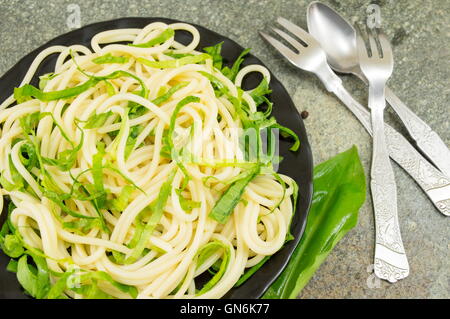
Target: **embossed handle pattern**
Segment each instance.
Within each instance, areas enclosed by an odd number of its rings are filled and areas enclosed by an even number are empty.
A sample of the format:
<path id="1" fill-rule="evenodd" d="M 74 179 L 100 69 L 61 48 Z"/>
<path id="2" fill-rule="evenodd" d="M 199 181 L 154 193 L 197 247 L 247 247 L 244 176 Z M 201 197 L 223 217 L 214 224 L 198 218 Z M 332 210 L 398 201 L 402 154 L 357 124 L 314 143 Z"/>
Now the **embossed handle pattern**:
<path id="1" fill-rule="evenodd" d="M 398 115 L 404 124 L 412 138 L 416 141 L 417 145 L 429 158 L 443 173 L 450 177 L 450 151 L 442 139 L 422 120 L 407 107 L 387 86 L 386 88 L 386 98 L 388 102 Z"/>
<path id="2" fill-rule="evenodd" d="M 385 125 L 385 133 L 390 157 L 400 165 L 418 184 L 424 191 L 439 211 L 446 216 L 450 216 L 450 178 L 442 173 L 432 165 L 399 133 L 389 125 Z M 368 111 L 351 96 L 343 86 L 337 86 L 334 91 L 336 95 L 349 109 L 359 120 L 370 134 L 372 134 L 372 130 L 370 122 L 370 115 Z"/>
<path id="3" fill-rule="evenodd" d="M 420 154 L 414 148 L 404 137 L 390 126 L 385 126 L 385 132 L 388 143 L 390 157 L 400 165 L 418 184 L 424 191 L 431 200 L 437 209 L 445 216 L 450 216 L 450 178 L 437 169 L 432 165 Z"/>

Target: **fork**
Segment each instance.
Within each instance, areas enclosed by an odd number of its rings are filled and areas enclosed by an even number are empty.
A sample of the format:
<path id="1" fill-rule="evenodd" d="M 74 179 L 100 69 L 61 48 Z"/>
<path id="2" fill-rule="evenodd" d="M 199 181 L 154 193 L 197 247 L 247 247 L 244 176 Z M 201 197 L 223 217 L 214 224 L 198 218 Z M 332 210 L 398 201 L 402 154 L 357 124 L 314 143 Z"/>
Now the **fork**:
<path id="1" fill-rule="evenodd" d="M 316 40 L 308 33 L 298 26 L 287 20 L 280 17 L 277 21 L 281 25 L 288 30 L 304 43 L 301 43 L 277 28 L 272 29 L 293 46 L 297 52 L 293 51 L 271 36 L 263 32 L 259 32 L 264 38 L 295 66 L 306 71 L 311 72 L 318 76 L 329 91 L 334 93 L 348 108 L 358 119 L 370 134 L 372 134 L 372 129 L 370 121 L 370 115 L 364 107 L 355 100 L 341 84 L 341 80 L 331 69 L 327 63 L 325 53 Z M 388 125 L 385 125 L 385 133 L 388 144 L 390 157 L 398 163 L 418 184 L 440 212 L 446 216 L 450 216 L 450 178 L 445 175 L 428 162 L 401 134 Z"/>
<path id="2" fill-rule="evenodd" d="M 357 35 L 357 46 L 361 70 L 369 82 L 369 100 L 368 105 L 371 111 L 371 121 L 373 133 L 373 146 L 371 172 L 371 190 L 375 215 L 375 227 L 376 238 L 374 272 L 379 278 L 391 280 L 390 273 L 394 267 L 397 275 L 394 279 L 400 279 L 408 276 L 409 268 L 400 233 L 397 211 L 397 190 L 394 173 L 389 158 L 388 149 L 384 132 L 385 87 L 387 81 L 392 74 L 394 62 L 391 47 L 385 35 L 378 30 L 367 31 L 369 46 L 368 51 L 361 35 Z M 378 49 L 375 36 L 380 44 Z"/>

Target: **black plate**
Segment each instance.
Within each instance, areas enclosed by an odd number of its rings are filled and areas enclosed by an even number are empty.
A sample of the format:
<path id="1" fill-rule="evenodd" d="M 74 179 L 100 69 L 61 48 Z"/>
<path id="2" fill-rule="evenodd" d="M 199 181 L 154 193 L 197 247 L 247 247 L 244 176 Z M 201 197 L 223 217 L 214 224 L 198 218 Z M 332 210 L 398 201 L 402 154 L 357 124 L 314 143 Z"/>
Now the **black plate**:
<path id="1" fill-rule="evenodd" d="M 272 73 L 270 86 L 272 91 L 270 99 L 274 102 L 273 113 L 279 123 L 292 129 L 299 136 L 301 143 L 299 151 L 294 153 L 289 150 L 291 141 L 280 141 L 280 153 L 284 158 L 280 166 L 280 172 L 293 178 L 299 184 L 299 200 L 296 213 L 292 223 L 291 232 L 296 238 L 289 242 L 277 253 L 243 285 L 228 292 L 224 298 L 259 298 L 284 269 L 295 247 L 300 239 L 304 229 L 312 195 L 312 174 L 313 164 L 311 152 L 303 122 L 290 97 L 281 83 L 280 83 Z M 148 24 L 157 21 L 168 23 L 181 22 L 165 18 L 124 18 L 92 24 L 57 37 L 34 51 L 23 58 L 0 78 L 0 103 L 6 99 L 20 83 L 37 54 L 49 46 L 81 44 L 90 47 L 90 40 L 97 33 L 107 30 L 123 28 L 142 28 Z M 199 30 L 201 37 L 198 49 L 216 44 L 223 41 L 222 52 L 226 62 L 233 62 L 244 49 L 235 42 L 225 37 L 198 25 L 193 25 Z M 0 252 L 0 298 L 26 298 L 14 274 L 6 271 L 6 266 L 10 258 Z M 45 60 L 35 74 L 40 75 L 53 71 L 56 58 L 52 56 Z M 260 82 L 260 76 L 249 74 L 243 84 L 244 88 L 253 88 Z M 182 43 L 188 43 L 191 38 L 187 32 L 177 32 L 176 39 Z M 255 64 L 264 65 L 259 59 L 249 54 L 242 65 Z M 38 77 L 36 75 L 31 83 L 37 85 Z M 1 222 L 2 224 L 6 215 L 3 211 Z"/>

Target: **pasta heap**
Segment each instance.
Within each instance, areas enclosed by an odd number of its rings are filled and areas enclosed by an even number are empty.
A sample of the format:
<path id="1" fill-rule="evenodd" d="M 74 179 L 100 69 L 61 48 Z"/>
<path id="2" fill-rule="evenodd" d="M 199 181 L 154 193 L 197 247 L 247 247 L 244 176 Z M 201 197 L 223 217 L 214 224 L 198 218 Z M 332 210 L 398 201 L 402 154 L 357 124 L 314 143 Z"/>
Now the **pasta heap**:
<path id="1" fill-rule="evenodd" d="M 183 23 L 165 24 L 157 21 L 141 29 L 119 29 L 99 33 L 91 39 L 91 49 L 80 45 L 48 47 L 36 57 L 20 86 L 0 107 L 0 131 L 1 209 L 4 205 L 4 197 L 8 198 L 8 216 L 0 234 L 1 249 L 12 258 L 7 269 L 17 272 L 18 279 L 27 293 L 36 298 L 220 298 L 251 274 L 247 270 L 261 265 L 289 239 L 289 227 L 295 208 L 297 186 L 291 178 L 274 172 L 271 163 L 274 157 L 245 158 L 237 132 L 256 128 L 259 143 L 261 129 L 275 128 L 297 140 L 292 150 L 298 149 L 298 139 L 292 131 L 278 124 L 270 115 L 271 102 L 264 96 L 269 93 L 270 74 L 263 66 L 250 65 L 240 69 L 245 50 L 231 68 L 222 66 L 221 44 L 196 52 L 201 37 L 195 27 Z M 52 54 L 58 54 L 54 72 L 40 77 L 39 88 L 29 84 L 41 62 Z M 244 91 L 240 88 L 243 79 L 249 72 L 260 72 L 265 79 L 254 90 Z M 192 40 L 187 46 L 175 41 L 174 35 L 179 29 L 192 33 Z M 266 111 L 259 111 L 260 105 L 267 105 Z"/>

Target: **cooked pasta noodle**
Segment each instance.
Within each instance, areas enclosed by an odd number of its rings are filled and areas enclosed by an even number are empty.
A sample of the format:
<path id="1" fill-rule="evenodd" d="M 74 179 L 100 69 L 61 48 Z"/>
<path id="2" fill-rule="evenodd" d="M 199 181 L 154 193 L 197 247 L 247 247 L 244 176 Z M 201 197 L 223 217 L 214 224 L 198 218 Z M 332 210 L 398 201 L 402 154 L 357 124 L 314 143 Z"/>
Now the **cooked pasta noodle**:
<path id="1" fill-rule="evenodd" d="M 7 228 L 2 237 L 2 249 L 13 257 L 23 257 L 10 251 L 22 245 L 37 267 L 39 259 L 45 261 L 51 283 L 39 297 L 67 296 L 78 298 L 113 296 L 119 298 L 221 298 L 234 286 L 245 272 L 279 250 L 286 240 L 294 210 L 296 184 L 290 177 L 274 173 L 270 161 L 249 161 L 240 147 L 240 133 L 250 125 L 260 129 L 273 126 L 275 121 L 258 109 L 266 90 L 258 96 L 256 90 L 244 91 L 240 88 L 244 77 L 251 72 L 258 72 L 270 83 L 270 73 L 261 65 L 249 65 L 239 71 L 223 68 L 214 61 L 212 52 L 195 51 L 201 38 L 196 28 L 184 23 L 166 24 L 157 21 L 141 29 L 123 29 L 100 32 L 91 39 L 91 48 L 79 45 L 50 47 L 38 54 L 18 89 L 0 105 L 1 136 L 0 141 L 1 195 L 11 199 Z M 52 54 L 58 54 L 54 73 L 42 76 L 39 89 L 28 85 L 40 64 Z M 174 32 L 184 30 L 192 35 L 191 43 L 184 45 L 175 40 Z M 213 273 L 208 279 L 198 280 L 209 272 Z"/>

